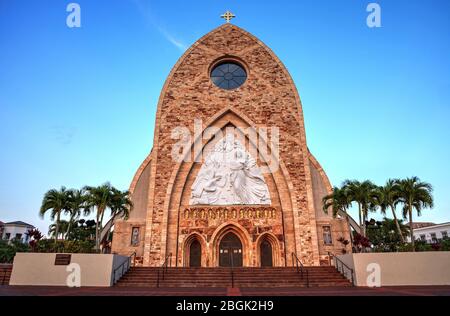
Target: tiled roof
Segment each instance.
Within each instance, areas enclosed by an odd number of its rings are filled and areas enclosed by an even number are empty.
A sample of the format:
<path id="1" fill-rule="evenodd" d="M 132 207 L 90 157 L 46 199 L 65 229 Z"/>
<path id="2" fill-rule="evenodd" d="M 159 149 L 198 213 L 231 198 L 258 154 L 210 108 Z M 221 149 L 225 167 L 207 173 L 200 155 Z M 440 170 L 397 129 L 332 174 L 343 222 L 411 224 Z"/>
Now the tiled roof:
<path id="1" fill-rule="evenodd" d="M 435 223 L 427 222 L 414 222 L 413 225 L 413 229 L 425 228 L 426 227 L 434 226 L 436 225 Z"/>
<path id="2" fill-rule="evenodd" d="M 5 225 L 9 225 L 13 226 L 11 225 L 19 226 L 34 227 L 33 225 L 26 223 L 22 221 L 13 221 L 15 222 L 10 222 L 5 224 Z"/>

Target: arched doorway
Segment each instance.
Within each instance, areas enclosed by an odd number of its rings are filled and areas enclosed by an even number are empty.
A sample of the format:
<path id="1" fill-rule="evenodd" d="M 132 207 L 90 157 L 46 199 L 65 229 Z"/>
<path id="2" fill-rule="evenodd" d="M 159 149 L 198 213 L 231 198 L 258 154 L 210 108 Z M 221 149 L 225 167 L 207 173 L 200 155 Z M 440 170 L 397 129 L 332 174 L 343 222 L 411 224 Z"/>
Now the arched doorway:
<path id="1" fill-rule="evenodd" d="M 202 253 L 201 246 L 200 242 L 196 239 L 191 243 L 189 251 L 189 267 L 201 267 L 201 255 Z"/>
<path id="2" fill-rule="evenodd" d="M 237 267 L 243 267 L 243 253 L 242 244 L 239 238 L 235 234 L 230 232 L 225 235 L 222 239 L 219 246 L 219 267 L 230 267 L 232 266 Z"/>
<path id="3" fill-rule="evenodd" d="M 273 257 L 272 246 L 270 242 L 266 239 L 264 239 L 262 243 L 260 245 L 260 257 L 261 267 L 273 267 Z"/>

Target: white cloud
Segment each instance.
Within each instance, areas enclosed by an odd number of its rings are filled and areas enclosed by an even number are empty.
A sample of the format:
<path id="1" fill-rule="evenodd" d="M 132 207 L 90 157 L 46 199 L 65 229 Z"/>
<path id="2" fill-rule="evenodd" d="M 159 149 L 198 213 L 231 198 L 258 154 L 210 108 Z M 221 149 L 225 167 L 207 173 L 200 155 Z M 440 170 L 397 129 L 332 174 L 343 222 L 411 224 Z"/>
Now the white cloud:
<path id="1" fill-rule="evenodd" d="M 74 127 L 63 126 L 59 125 L 56 125 L 51 127 L 51 131 L 53 135 L 54 140 L 61 145 L 62 145 L 66 146 L 71 144 L 76 133 L 77 129 Z"/>
<path id="2" fill-rule="evenodd" d="M 185 51 L 187 48 L 187 46 L 179 40 L 175 38 L 169 33 L 165 30 L 160 27 L 158 27 L 159 32 L 164 35 L 165 38 L 171 43 L 182 51 Z"/>
<path id="3" fill-rule="evenodd" d="M 181 51 L 185 51 L 188 47 L 180 40 L 176 38 L 165 29 L 158 24 L 156 20 L 151 13 L 150 3 L 148 1 L 140 0 L 131 0 L 136 6 L 140 13 L 148 24 L 149 26 L 154 27 L 158 30 L 160 34 L 164 36 L 168 41 Z"/>

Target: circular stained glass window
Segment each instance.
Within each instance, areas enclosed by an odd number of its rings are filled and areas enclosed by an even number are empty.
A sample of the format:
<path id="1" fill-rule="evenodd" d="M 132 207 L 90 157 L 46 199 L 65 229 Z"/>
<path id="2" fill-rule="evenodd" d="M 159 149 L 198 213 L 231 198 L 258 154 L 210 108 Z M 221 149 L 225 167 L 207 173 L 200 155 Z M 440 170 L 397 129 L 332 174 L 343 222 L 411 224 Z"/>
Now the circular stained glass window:
<path id="1" fill-rule="evenodd" d="M 247 74 L 244 68 L 240 65 L 234 62 L 224 62 L 214 67 L 211 73 L 211 79 L 217 87 L 227 90 L 235 89 L 239 87 L 244 84 L 247 78 Z"/>

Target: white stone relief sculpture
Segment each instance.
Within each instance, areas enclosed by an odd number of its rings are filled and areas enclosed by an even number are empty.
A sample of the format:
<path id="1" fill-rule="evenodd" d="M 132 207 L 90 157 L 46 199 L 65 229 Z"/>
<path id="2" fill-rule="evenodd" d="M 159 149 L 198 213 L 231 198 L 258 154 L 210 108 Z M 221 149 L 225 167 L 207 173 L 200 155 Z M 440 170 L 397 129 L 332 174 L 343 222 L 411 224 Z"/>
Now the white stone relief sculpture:
<path id="1" fill-rule="evenodd" d="M 247 152 L 239 141 L 235 139 L 233 134 L 227 134 L 227 136 L 218 142 L 207 157 L 192 187 L 192 191 L 190 205 L 271 205 L 271 200 L 267 185 L 262 174 L 253 157 Z"/>

